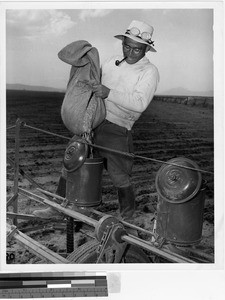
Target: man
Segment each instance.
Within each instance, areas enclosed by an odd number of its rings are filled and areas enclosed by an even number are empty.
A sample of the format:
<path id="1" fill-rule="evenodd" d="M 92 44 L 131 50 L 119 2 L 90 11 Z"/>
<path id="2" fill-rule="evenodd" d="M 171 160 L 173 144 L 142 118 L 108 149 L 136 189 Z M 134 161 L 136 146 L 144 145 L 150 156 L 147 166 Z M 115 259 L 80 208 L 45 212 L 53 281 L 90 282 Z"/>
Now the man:
<path id="1" fill-rule="evenodd" d="M 148 59 L 145 55 L 148 51 L 157 52 L 152 46 L 154 42 L 151 40 L 153 32 L 153 27 L 143 22 L 134 20 L 132 21 L 125 34 L 118 35 L 114 36 L 122 41 L 123 59 L 117 56 L 106 61 L 102 66 L 102 73 L 101 84 L 93 85 L 93 92 L 98 96 L 105 100 L 106 110 L 106 118 L 104 122 L 94 130 L 94 144 L 124 152 L 133 152 L 133 144 L 131 132 L 132 127 L 152 100 L 158 84 L 159 78 L 159 74 L 157 69 Z M 109 151 L 98 150 L 99 154 L 106 159 L 106 167 L 112 180 L 114 185 L 118 190 L 118 197 L 120 209 L 120 215 L 123 220 L 131 220 L 135 210 L 135 197 L 131 182 L 131 175 L 133 160 L 131 157 L 113 153 Z"/>
<path id="2" fill-rule="evenodd" d="M 159 78 L 158 70 L 148 59 L 145 55 L 148 51 L 157 52 L 152 46 L 153 44 L 152 39 L 153 27 L 143 22 L 137 21 L 132 21 L 125 34 L 118 35 L 114 36 L 122 41 L 123 53 L 124 57 L 118 56 L 111 58 L 102 65 L 102 73 L 101 84 L 93 85 L 93 92 L 99 97 L 105 99 L 106 109 L 106 120 L 94 130 L 94 143 L 101 146 L 125 152 L 133 153 L 133 144 L 131 132 L 132 127 L 152 100 L 158 84 Z M 123 220 L 130 220 L 135 210 L 135 197 L 131 182 L 131 175 L 133 162 L 132 158 L 123 155 L 113 154 L 112 152 L 99 150 L 99 154 L 106 159 L 106 167 L 112 180 L 114 185 L 118 190 L 118 196 L 120 208 L 120 215 Z M 43 218 L 47 218 L 61 216 L 52 207 L 46 209 L 33 212 L 34 215 Z M 62 176 L 56 193 L 65 198 L 65 191 L 66 181 Z"/>

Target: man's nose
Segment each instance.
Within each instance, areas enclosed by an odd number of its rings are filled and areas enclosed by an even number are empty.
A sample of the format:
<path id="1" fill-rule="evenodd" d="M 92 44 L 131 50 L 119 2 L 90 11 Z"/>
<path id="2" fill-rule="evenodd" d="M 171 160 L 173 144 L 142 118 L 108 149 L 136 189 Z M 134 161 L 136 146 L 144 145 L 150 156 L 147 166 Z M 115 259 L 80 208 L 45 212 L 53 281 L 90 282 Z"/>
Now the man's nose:
<path id="1" fill-rule="evenodd" d="M 131 49 L 133 48 L 129 49 L 128 54 L 130 57 L 133 53 L 133 49 Z"/>

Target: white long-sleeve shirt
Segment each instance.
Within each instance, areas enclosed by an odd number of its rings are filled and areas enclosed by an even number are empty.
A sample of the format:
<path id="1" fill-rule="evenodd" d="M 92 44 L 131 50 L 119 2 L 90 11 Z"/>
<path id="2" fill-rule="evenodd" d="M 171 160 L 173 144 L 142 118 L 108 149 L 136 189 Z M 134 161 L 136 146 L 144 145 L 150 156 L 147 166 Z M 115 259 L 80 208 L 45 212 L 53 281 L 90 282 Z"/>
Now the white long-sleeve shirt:
<path id="1" fill-rule="evenodd" d="M 124 61 L 118 66 L 114 65 L 116 60 L 120 60 L 123 58 L 118 56 L 108 59 L 102 66 L 102 84 L 106 86 L 110 89 L 109 96 L 105 99 L 106 107 L 106 119 L 115 124 L 125 127 L 129 130 L 131 129 L 135 121 L 137 121 L 141 114 L 148 106 L 153 98 L 155 92 L 159 81 L 159 76 L 158 69 L 150 62 L 146 56 L 145 56 L 135 64 L 129 64 Z"/>

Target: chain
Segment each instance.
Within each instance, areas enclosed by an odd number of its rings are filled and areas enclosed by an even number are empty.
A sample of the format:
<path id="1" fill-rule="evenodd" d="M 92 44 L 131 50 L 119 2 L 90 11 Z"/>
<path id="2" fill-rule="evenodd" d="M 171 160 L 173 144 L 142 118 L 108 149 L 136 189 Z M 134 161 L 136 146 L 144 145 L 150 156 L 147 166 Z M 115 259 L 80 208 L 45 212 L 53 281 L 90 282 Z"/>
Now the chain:
<path id="1" fill-rule="evenodd" d="M 106 230 L 104 232 L 100 243 L 97 249 L 98 258 L 96 263 L 99 263 L 100 259 L 101 259 L 106 245 L 112 232 L 114 226 L 113 225 L 111 226 L 106 226 Z"/>

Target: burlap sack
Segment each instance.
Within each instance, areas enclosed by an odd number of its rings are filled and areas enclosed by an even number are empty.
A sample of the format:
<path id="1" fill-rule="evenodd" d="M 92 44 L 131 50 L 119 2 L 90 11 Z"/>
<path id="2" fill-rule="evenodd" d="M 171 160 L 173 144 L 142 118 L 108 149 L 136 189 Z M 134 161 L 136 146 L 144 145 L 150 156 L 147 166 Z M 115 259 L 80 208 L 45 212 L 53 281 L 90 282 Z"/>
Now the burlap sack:
<path id="1" fill-rule="evenodd" d="M 100 70 L 99 55 L 97 49 L 93 47 L 86 41 L 77 41 L 67 46 L 60 51 L 58 55 L 60 59 L 72 65 L 70 76 L 66 91 L 61 108 L 61 116 L 65 125 L 73 134 L 80 135 L 84 133 L 90 133 L 92 129 L 96 128 L 104 119 L 106 113 L 104 101 L 100 98 L 95 96 L 92 90 L 92 83 L 100 83 Z"/>

